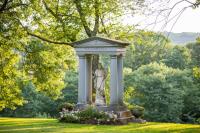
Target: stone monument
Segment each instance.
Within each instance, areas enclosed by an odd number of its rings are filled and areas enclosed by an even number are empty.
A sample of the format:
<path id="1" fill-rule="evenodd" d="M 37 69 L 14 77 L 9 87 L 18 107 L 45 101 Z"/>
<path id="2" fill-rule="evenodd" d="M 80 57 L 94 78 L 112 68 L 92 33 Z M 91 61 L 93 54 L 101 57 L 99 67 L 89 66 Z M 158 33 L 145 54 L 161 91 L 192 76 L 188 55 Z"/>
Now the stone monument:
<path id="1" fill-rule="evenodd" d="M 125 54 L 126 50 L 126 46 L 130 44 L 125 42 L 99 37 L 90 37 L 90 38 L 79 41 L 73 43 L 77 54 L 79 58 L 79 72 L 78 93 L 78 99 L 77 108 L 84 108 L 92 104 L 92 88 L 93 90 L 92 83 L 92 55 L 106 54 L 111 56 L 110 57 L 110 102 L 108 106 L 102 108 L 98 106 L 97 108 L 101 110 L 112 111 L 119 112 L 119 119 L 127 119 L 131 117 L 130 111 L 128 111 L 126 107 L 123 103 L 123 94 L 124 90 L 123 83 L 123 58 Z M 97 71 L 97 75 L 102 75 L 101 71 Z M 100 77 L 99 80 L 101 79 Z"/>

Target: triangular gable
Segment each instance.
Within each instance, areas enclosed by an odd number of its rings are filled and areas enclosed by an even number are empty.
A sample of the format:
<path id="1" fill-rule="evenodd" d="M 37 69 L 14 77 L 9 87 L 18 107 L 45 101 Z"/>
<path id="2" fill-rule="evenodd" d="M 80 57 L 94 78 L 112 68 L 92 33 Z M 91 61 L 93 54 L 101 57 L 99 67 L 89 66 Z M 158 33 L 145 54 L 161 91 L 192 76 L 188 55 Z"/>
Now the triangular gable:
<path id="1" fill-rule="evenodd" d="M 109 39 L 100 37 L 92 37 L 79 41 L 72 43 L 76 46 L 74 47 L 124 47 L 128 45 L 129 45 L 129 43 L 116 40 Z"/>

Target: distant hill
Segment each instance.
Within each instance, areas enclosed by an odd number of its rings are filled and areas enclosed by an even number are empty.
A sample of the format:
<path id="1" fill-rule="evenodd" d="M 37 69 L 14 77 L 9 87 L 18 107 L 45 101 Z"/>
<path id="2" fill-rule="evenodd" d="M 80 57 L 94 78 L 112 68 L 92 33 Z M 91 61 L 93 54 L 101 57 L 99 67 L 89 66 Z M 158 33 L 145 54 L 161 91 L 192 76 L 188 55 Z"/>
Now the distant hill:
<path id="1" fill-rule="evenodd" d="M 179 45 L 177 44 L 182 44 L 182 45 L 186 44 L 190 42 L 195 42 L 197 37 L 199 37 L 200 35 L 200 33 L 185 32 L 180 33 L 176 33 L 170 32 L 169 37 L 168 37 L 171 41 L 173 43 Z M 164 35 L 167 36 L 168 34 L 168 32 L 164 32 Z"/>

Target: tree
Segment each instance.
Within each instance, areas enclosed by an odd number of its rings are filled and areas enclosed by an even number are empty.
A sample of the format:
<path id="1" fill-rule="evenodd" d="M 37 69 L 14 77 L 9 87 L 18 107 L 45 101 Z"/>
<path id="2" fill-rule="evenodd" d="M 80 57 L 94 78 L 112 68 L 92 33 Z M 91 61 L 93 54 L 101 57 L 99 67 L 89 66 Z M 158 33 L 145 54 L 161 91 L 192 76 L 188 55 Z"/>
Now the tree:
<path id="1" fill-rule="evenodd" d="M 128 47 L 127 52 L 124 63 L 124 66 L 127 67 L 132 68 L 134 71 L 142 65 L 145 65 L 155 61 L 159 62 L 162 59 L 167 55 L 168 49 L 170 49 L 169 40 L 165 37 L 163 35 L 152 32 L 146 31 L 140 31 L 136 32 L 133 32 L 130 40 L 132 44 Z"/>
<path id="2" fill-rule="evenodd" d="M 67 101 L 69 103 L 76 104 L 78 101 L 78 87 L 77 89 L 78 83 L 78 74 L 76 70 L 70 70 L 66 72 L 64 82 L 65 80 L 65 84 L 67 84 L 65 88 L 62 91 L 62 96 L 63 98 L 61 100 L 63 103 Z"/>
<path id="3" fill-rule="evenodd" d="M 20 72 L 18 63 L 20 59 L 20 57 L 17 51 L 17 50 L 21 48 L 21 41 L 22 43 L 21 37 L 23 37 L 24 36 L 22 32 L 21 33 L 22 28 L 18 25 L 16 24 L 17 22 L 13 16 L 15 16 L 19 15 L 22 11 L 16 12 L 15 10 L 19 8 L 21 9 L 25 7 L 26 5 L 17 0 L 11 2 L 10 0 L 4 0 L 0 2 L 0 110 L 7 107 L 10 108 L 14 109 L 16 105 L 22 105 L 23 103 L 23 99 L 21 95 L 21 91 L 19 85 L 21 81 L 21 70 Z"/>
<path id="4" fill-rule="evenodd" d="M 198 41 L 194 43 L 190 43 L 185 46 L 190 50 L 191 56 L 191 66 L 195 66 L 199 67 L 200 65 L 200 54 L 199 56 L 200 48 L 200 42 Z"/>
<path id="5" fill-rule="evenodd" d="M 94 36 L 98 34 L 109 34 L 109 30 L 107 31 L 106 27 L 111 27 L 119 22 L 121 17 L 129 13 L 132 13 L 133 9 L 136 9 L 138 5 L 143 5 L 141 4 L 145 1 L 141 0 L 133 1 L 129 0 L 125 2 L 119 0 L 115 1 L 109 0 L 103 1 L 105 0 L 69 0 L 65 1 L 61 0 L 54 0 L 50 2 L 49 0 L 36 0 L 31 3 L 29 7 L 25 13 L 27 15 L 26 18 L 22 20 L 29 22 L 27 19 L 29 17 L 31 17 L 33 21 L 30 25 L 24 25 L 28 34 L 48 42 L 56 44 L 56 40 L 60 45 L 62 42 L 67 45 L 71 45 L 70 43 L 74 41 L 80 37 L 83 38 Z M 31 28 L 34 26 L 38 27 L 31 31 Z M 50 37 L 53 41 L 50 41 Z"/>
<path id="6" fill-rule="evenodd" d="M 141 106 L 145 108 L 145 116 L 144 116 L 147 120 L 156 121 L 175 122 L 179 122 L 181 121 L 180 116 L 181 116 L 183 107 L 184 107 L 183 98 L 185 95 L 185 90 L 187 90 L 192 84 L 193 83 L 190 72 L 187 70 L 182 71 L 178 69 L 174 69 L 166 66 L 163 64 L 154 63 L 150 63 L 150 64 L 142 66 L 132 73 L 126 76 L 125 79 L 125 88 L 129 88 L 133 86 L 135 93 L 134 97 L 132 97 L 134 104 Z"/>
<path id="7" fill-rule="evenodd" d="M 4 45 L 2 46 L 1 44 L 0 49 L 0 110 L 1 110 L 6 107 L 14 109 L 16 105 L 22 105 L 23 101 L 23 99 L 21 96 L 21 91 L 19 87 L 20 81 L 20 73 L 18 70 L 16 62 L 19 60 L 19 56 L 15 53 L 12 50 L 9 46 Z M 7 51 L 4 50 L 7 49 Z"/>
<path id="8" fill-rule="evenodd" d="M 27 74 L 27 78 L 32 81 L 37 89 L 37 90 L 42 92 L 51 97 L 52 98 L 57 98 L 61 94 L 61 90 L 65 87 L 64 85 L 64 81 L 65 71 L 70 69 L 74 69 L 76 66 L 75 54 L 73 50 L 69 48 L 66 48 L 69 46 L 59 45 L 50 45 L 47 43 L 41 43 L 40 41 L 36 40 L 32 40 L 25 48 L 24 62 L 22 63 L 24 64 L 23 68 Z"/>
<path id="9" fill-rule="evenodd" d="M 39 90 L 35 88 L 37 87 L 30 81 L 24 82 L 20 84 L 20 87 L 22 91 L 23 100 L 24 100 L 23 106 L 17 106 L 15 110 L 14 110 L 7 108 L 6 108 L 1 111 L 0 112 L 0 116 L 9 117 L 56 117 L 59 115 L 60 107 L 61 106 L 65 103 L 67 102 L 69 103 L 76 104 L 77 102 L 78 88 L 77 90 L 78 80 L 77 71 L 75 70 L 68 70 L 65 75 L 64 83 L 67 84 L 63 90 L 62 88 L 62 94 L 55 100 L 48 96 L 44 93 L 46 91 L 37 91 Z"/>
<path id="10" fill-rule="evenodd" d="M 21 88 L 24 101 L 23 106 L 16 106 L 18 107 L 14 110 L 7 108 L 3 109 L 0 113 L 0 116 L 13 117 L 54 117 L 58 116 L 59 110 L 58 112 L 58 107 L 61 102 L 59 101 L 61 100 L 56 100 L 56 101 L 47 96 L 45 96 L 42 92 L 38 92 L 35 87 L 32 83 L 28 81 L 28 82 L 21 84 L 22 90 Z"/>
<path id="11" fill-rule="evenodd" d="M 22 31 L 23 29 L 16 23 L 18 23 L 15 18 L 17 16 L 21 13 L 23 12 L 23 10 L 27 5 L 18 0 L 10 1 L 12 0 L 4 0 L 0 2 L 0 110 L 7 107 L 10 108 L 15 109 L 15 106 L 24 104 L 23 103 L 23 99 L 21 93 L 20 85 L 22 78 L 21 79 L 21 74 L 22 74 L 19 68 L 19 64 L 18 63 L 20 59 L 20 54 L 16 51 L 18 50 L 22 47 L 21 43 L 23 42 L 21 38 L 25 37 Z M 15 11 L 19 9 L 22 9 L 18 11 Z"/>
<path id="12" fill-rule="evenodd" d="M 191 59 L 190 68 L 194 69 L 193 70 L 193 75 L 197 78 L 199 78 L 200 76 L 200 54 L 199 56 L 200 48 L 200 39 L 198 38 L 197 38 L 195 43 L 190 43 L 185 46 L 190 50 L 191 55 Z"/>
<path id="13" fill-rule="evenodd" d="M 191 57 L 189 49 L 183 46 L 175 46 L 169 53 L 162 61 L 164 63 L 169 67 L 181 69 L 185 69 L 185 68 L 189 67 L 189 65 L 191 62 Z"/>
<path id="14" fill-rule="evenodd" d="M 200 106 L 199 108 L 200 100 L 200 80 L 198 79 L 194 79 L 192 84 L 191 85 L 186 91 L 186 95 L 184 97 L 184 104 L 183 113 L 181 119 L 185 122 L 192 123 L 196 123 L 198 118 L 200 117 Z"/>

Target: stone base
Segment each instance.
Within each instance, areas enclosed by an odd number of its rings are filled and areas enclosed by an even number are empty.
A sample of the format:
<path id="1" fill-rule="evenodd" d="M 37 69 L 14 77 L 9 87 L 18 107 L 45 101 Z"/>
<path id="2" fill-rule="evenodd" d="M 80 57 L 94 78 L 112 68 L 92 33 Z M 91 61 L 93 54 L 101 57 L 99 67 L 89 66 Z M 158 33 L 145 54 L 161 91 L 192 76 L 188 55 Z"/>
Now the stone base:
<path id="1" fill-rule="evenodd" d="M 98 109 L 96 110 L 108 112 L 112 112 L 116 114 L 117 114 L 117 120 L 122 124 L 128 124 L 128 122 L 133 122 L 135 118 L 134 117 L 131 112 L 132 111 L 129 111 L 125 105 L 112 105 L 108 106 L 94 106 Z M 75 110 L 83 110 L 92 105 L 86 104 L 77 104 L 75 108 Z"/>
<path id="2" fill-rule="evenodd" d="M 117 105 L 119 106 L 114 105 L 112 106 L 94 106 L 100 111 L 109 111 L 107 112 L 111 111 L 115 112 L 122 111 L 127 111 L 128 110 L 126 106 Z"/>
<path id="3" fill-rule="evenodd" d="M 121 111 L 117 112 L 118 118 L 118 119 L 121 123 L 122 124 L 127 124 L 132 121 L 133 121 L 134 117 L 131 112 L 132 111 L 126 110 L 128 111 Z"/>
<path id="4" fill-rule="evenodd" d="M 87 104 L 77 103 L 75 107 L 75 110 L 83 110 L 90 106 L 91 105 Z"/>
<path id="5" fill-rule="evenodd" d="M 113 105 L 111 106 L 96 106 L 96 108 L 100 111 L 112 112 L 116 114 L 117 114 L 117 120 L 122 124 L 128 124 L 128 123 L 133 121 L 134 117 L 131 112 L 132 111 L 129 111 L 125 105 L 121 106 L 120 105 L 116 106 L 117 105 Z"/>

